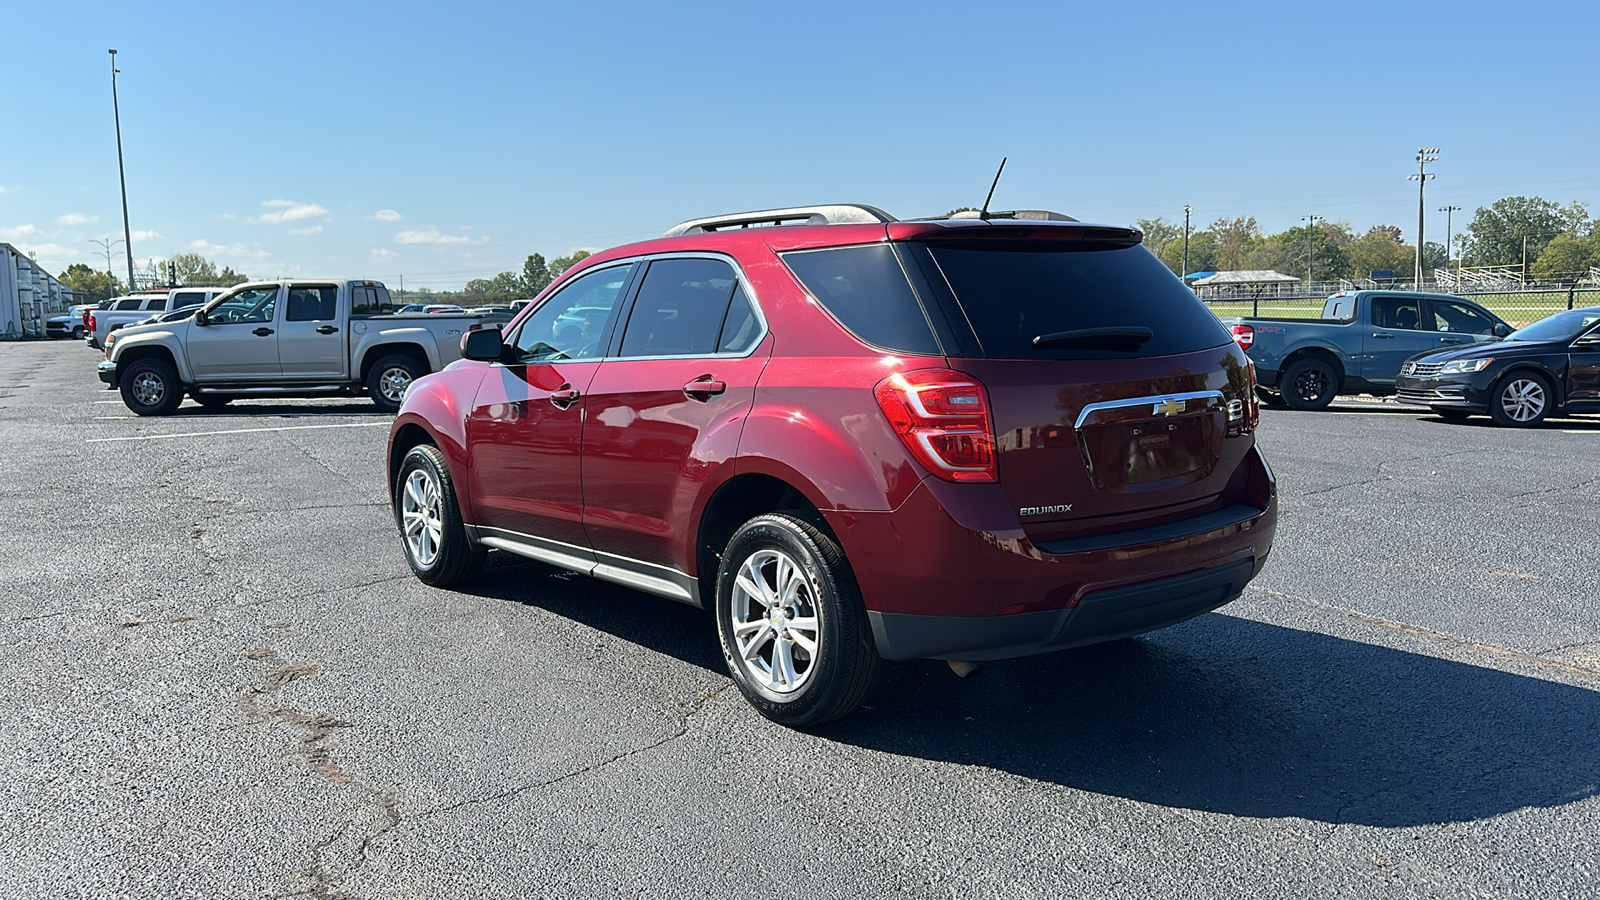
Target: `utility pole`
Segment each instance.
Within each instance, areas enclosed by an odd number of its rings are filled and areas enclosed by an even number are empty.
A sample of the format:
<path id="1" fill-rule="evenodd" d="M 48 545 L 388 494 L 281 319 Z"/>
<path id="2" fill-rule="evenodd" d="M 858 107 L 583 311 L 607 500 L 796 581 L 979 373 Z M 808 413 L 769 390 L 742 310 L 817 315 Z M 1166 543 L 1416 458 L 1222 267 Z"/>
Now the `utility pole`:
<path id="1" fill-rule="evenodd" d="M 1190 222 L 1192 210 L 1191 206 L 1186 204 L 1183 208 L 1185 213 L 1184 232 L 1184 245 L 1181 278 L 1186 279 L 1189 260 L 1189 250 Z"/>
<path id="2" fill-rule="evenodd" d="M 1446 205 L 1448 206 L 1439 208 L 1439 211 L 1443 211 L 1447 213 L 1447 241 L 1445 246 L 1446 250 L 1446 268 L 1448 271 L 1448 263 L 1450 259 L 1452 237 L 1453 239 L 1452 221 L 1453 211 L 1459 211 L 1463 208 L 1452 205 Z"/>
<path id="3" fill-rule="evenodd" d="M 1301 221 L 1308 221 L 1310 231 L 1307 237 L 1308 254 L 1307 261 L 1308 272 L 1307 281 L 1307 287 L 1309 291 L 1313 278 L 1314 250 L 1314 238 L 1316 234 L 1316 225 L 1319 220 L 1325 220 L 1325 217 L 1314 215 L 1302 216 Z"/>
<path id="4" fill-rule="evenodd" d="M 1420 290 L 1423 279 L 1424 210 L 1424 188 L 1426 181 L 1436 176 L 1425 171 L 1425 165 L 1438 160 L 1439 148 L 1419 148 L 1416 157 L 1419 167 L 1418 174 L 1409 176 L 1407 180 L 1417 180 L 1419 188 L 1418 227 L 1415 260 L 1415 289 Z"/>
<path id="5" fill-rule="evenodd" d="M 135 290 L 133 261 L 131 249 L 131 236 L 126 195 L 126 186 L 122 144 L 120 133 L 120 113 L 117 95 L 116 76 L 118 72 L 115 62 L 116 50 L 110 48 L 112 82 L 120 181 L 125 234 L 124 243 L 128 267 L 128 290 Z"/>
<path id="6" fill-rule="evenodd" d="M 1527 244 L 1528 234 L 1522 235 L 1522 280 L 1524 287 L 1527 282 Z"/>
<path id="7" fill-rule="evenodd" d="M 92 239 L 88 241 L 101 246 L 106 257 L 108 280 L 108 296 L 117 296 L 114 287 L 114 275 L 112 271 L 112 247 L 124 242 L 121 240 L 108 239 Z"/>

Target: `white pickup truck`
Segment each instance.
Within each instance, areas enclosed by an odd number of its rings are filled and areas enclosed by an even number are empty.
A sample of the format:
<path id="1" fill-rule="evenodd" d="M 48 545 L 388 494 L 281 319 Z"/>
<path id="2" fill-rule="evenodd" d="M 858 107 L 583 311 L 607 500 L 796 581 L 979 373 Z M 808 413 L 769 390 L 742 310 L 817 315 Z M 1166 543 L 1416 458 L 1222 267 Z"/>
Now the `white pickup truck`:
<path id="1" fill-rule="evenodd" d="M 107 308 L 94 310 L 88 317 L 89 344 L 93 347 L 101 349 L 110 333 L 144 321 L 154 315 L 187 307 L 200 305 L 225 292 L 225 287 L 195 287 L 143 291 L 123 297 L 112 298 Z"/>
<path id="2" fill-rule="evenodd" d="M 385 285 L 371 280 L 296 279 L 241 284 L 202 306 L 193 316 L 179 320 L 130 326 L 107 335 L 106 358 L 98 365 L 99 380 L 119 390 L 127 407 L 138 415 L 167 415 L 177 409 L 186 393 L 206 407 L 219 407 L 242 396 L 306 397 L 351 394 L 365 390 L 382 410 L 397 410 L 410 381 L 459 359 L 461 335 L 483 322 L 479 315 L 397 316 Z"/>

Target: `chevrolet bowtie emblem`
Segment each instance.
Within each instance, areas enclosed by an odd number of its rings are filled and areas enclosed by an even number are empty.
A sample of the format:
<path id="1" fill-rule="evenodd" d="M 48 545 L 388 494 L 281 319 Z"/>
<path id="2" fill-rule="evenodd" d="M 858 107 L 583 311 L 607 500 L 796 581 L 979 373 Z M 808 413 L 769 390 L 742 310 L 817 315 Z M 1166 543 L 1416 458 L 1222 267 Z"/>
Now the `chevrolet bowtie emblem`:
<path id="1" fill-rule="evenodd" d="M 1185 403 L 1173 398 L 1167 398 L 1159 403 L 1153 405 L 1152 415 L 1174 416 L 1179 414 L 1185 410 Z"/>

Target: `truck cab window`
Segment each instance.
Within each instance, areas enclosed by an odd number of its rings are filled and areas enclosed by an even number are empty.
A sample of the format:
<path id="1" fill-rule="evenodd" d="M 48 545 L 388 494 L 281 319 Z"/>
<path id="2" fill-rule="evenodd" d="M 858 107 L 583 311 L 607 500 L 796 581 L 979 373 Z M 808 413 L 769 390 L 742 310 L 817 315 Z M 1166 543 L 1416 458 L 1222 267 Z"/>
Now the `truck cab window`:
<path id="1" fill-rule="evenodd" d="M 273 321 L 278 288 L 273 286 L 245 290 L 233 295 L 225 301 L 206 313 L 209 324 L 224 324 L 264 323 Z"/>

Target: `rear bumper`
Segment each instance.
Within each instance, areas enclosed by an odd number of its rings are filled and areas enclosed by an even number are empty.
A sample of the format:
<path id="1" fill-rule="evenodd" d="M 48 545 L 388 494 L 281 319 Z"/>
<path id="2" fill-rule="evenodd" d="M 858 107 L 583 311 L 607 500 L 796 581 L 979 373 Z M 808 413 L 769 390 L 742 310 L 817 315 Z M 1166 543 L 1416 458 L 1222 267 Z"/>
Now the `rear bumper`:
<path id="1" fill-rule="evenodd" d="M 1053 651 L 1130 636 L 1172 625 L 1215 609 L 1237 598 L 1265 561 L 1252 558 L 1196 572 L 1123 587 L 1095 591 L 1084 596 L 1073 608 L 991 617 L 932 616 L 874 612 L 868 613 L 879 653 L 886 659 L 949 658 L 968 660 L 1001 659 Z"/>

